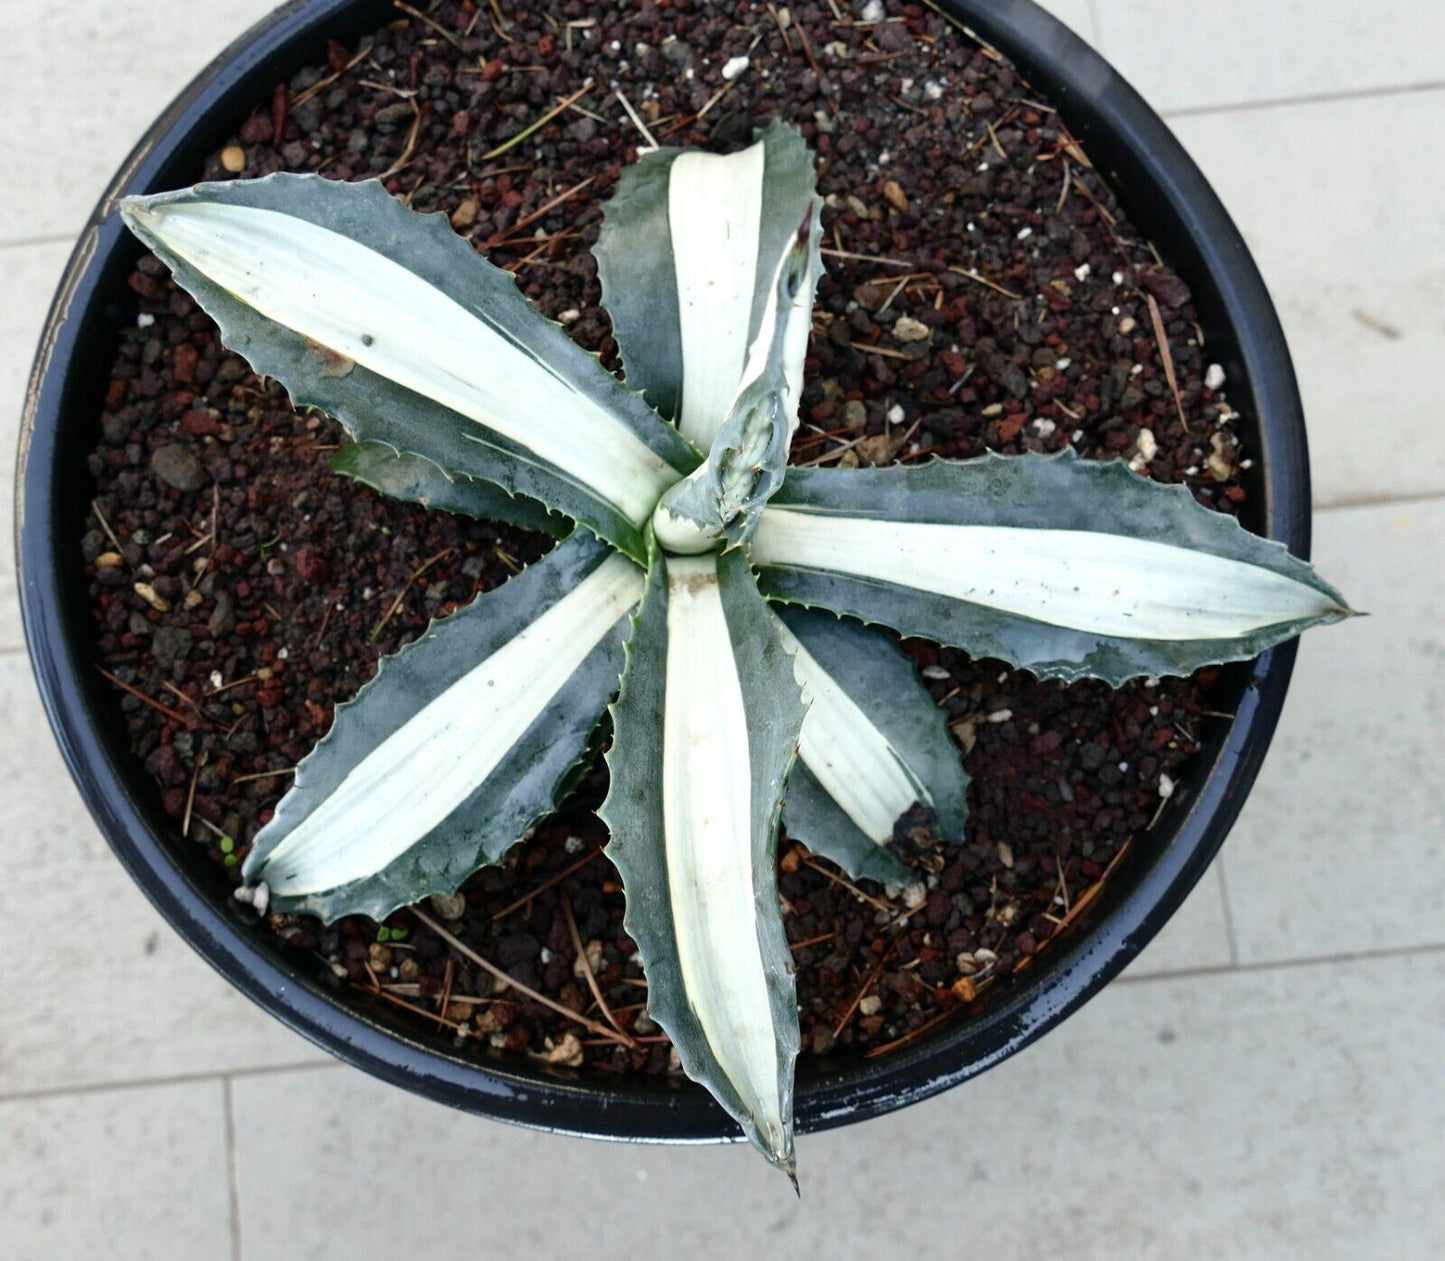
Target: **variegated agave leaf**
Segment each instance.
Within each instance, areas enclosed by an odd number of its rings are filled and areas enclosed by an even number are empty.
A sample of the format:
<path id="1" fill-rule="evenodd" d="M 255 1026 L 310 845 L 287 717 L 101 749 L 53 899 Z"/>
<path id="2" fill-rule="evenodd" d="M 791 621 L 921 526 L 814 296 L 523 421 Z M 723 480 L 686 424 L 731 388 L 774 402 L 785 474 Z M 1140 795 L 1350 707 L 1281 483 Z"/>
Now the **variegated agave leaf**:
<path id="1" fill-rule="evenodd" d="M 958 749 L 948 733 L 944 715 L 918 678 L 915 667 L 886 633 L 828 613 L 799 608 L 784 608 L 774 612 L 780 636 L 791 655 L 808 709 L 801 731 L 799 760 L 788 779 L 783 821 L 789 834 L 852 875 L 902 885 L 918 876 L 888 848 L 898 820 L 918 804 L 936 814 L 940 834 L 951 843 L 962 841 L 967 784 Z"/>
<path id="2" fill-rule="evenodd" d="M 579 521 L 639 561 L 646 560 L 641 530 L 662 493 L 701 462 L 689 443 L 525 300 L 511 275 L 490 265 L 450 229 L 445 216 L 415 214 L 376 183 L 348 184 L 316 177 L 279 174 L 253 181 L 224 182 L 122 203 L 124 219 L 222 328 L 223 339 L 258 371 L 283 381 L 297 405 L 315 406 L 337 417 L 355 437 L 428 459 L 451 474 L 483 479 L 535 499 Z"/>
<path id="3" fill-rule="evenodd" d="M 623 174 L 596 250 L 606 300 L 623 355 L 629 384 L 644 391 L 700 448 L 710 452 L 707 463 L 669 493 L 654 520 L 661 544 L 673 552 L 705 551 L 724 538 L 735 544 L 752 536 L 762 506 L 782 482 L 789 442 L 797 421 L 814 296 L 821 273 L 821 201 L 817 196 L 812 158 L 798 133 L 775 121 L 748 150 L 728 156 L 671 149 L 649 155 Z"/>
<path id="4" fill-rule="evenodd" d="M 752 550 L 764 592 L 773 599 L 821 607 L 1025 667 L 1040 676 L 1070 680 L 1093 675 L 1116 685 L 1140 675 L 1186 675 L 1207 664 L 1248 659 L 1312 626 L 1339 620 L 1351 613 L 1341 595 L 1281 545 L 1248 533 L 1231 518 L 1200 506 L 1185 487 L 1159 485 L 1132 474 L 1124 464 L 1083 462 L 1068 450 L 1055 457 L 988 455 L 977 460 L 855 471 L 794 469 L 765 513 Z"/>
<path id="5" fill-rule="evenodd" d="M 803 707 L 793 670 L 741 550 L 715 556 L 653 558 L 645 595 L 633 625 L 621 695 L 613 708 L 614 742 L 607 756 L 612 785 L 601 812 L 613 836 L 607 851 L 625 881 L 627 931 L 638 944 L 649 983 L 648 1011 L 670 1035 L 687 1075 L 706 1086 L 771 1162 L 791 1173 L 793 1068 L 800 1039 L 791 957 L 779 910 L 776 883 L 776 835 L 786 776 L 795 754 Z"/>
<path id="6" fill-rule="evenodd" d="M 510 493 L 497 484 L 462 476 L 449 477 L 442 469 L 421 456 L 401 454 L 381 442 L 346 443 L 332 454 L 331 469 L 388 496 L 428 508 L 485 520 L 500 521 L 562 537 L 572 531 L 574 522 L 537 501 Z"/>
<path id="7" fill-rule="evenodd" d="M 433 624 L 425 635 L 387 660 L 355 700 L 338 708 L 332 730 L 299 766 L 293 787 L 257 839 L 243 869 L 247 882 L 267 884 L 272 907 L 313 913 L 328 921 L 342 914 L 363 913 L 378 919 L 431 893 L 451 893 L 477 868 L 496 861 L 554 806 L 618 685 L 626 619 L 643 591 L 644 571 L 583 530 L 541 561 L 453 617 Z"/>

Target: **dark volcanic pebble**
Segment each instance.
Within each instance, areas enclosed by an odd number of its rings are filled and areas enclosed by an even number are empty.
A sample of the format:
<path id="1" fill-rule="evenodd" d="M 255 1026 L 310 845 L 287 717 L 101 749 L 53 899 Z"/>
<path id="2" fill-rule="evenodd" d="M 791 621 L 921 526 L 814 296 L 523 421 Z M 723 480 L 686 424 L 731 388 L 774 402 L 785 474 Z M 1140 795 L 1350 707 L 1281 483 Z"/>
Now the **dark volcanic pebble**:
<path id="1" fill-rule="evenodd" d="M 590 254 L 604 201 L 642 139 L 612 92 L 618 86 L 663 142 L 736 148 L 773 115 L 797 124 L 819 156 L 829 270 L 819 295 L 796 459 L 844 464 L 1033 450 L 1128 458 L 1144 476 L 1187 483 L 1206 505 L 1231 511 L 1243 499 L 1233 410 L 1202 386 L 1207 365 L 1185 283 L 1158 264 L 1049 106 L 1009 67 L 920 5 L 891 5 L 883 25 L 839 21 L 824 0 L 793 2 L 786 33 L 765 4 L 653 0 L 620 11 L 575 0 L 501 1 L 501 33 L 491 6 L 445 0 L 428 8 L 435 27 L 403 16 L 357 48 L 330 47 L 326 61 L 263 97 L 229 143 L 243 148 L 247 178 L 289 168 L 346 180 L 379 176 L 418 210 L 439 210 L 493 261 L 516 270 L 525 293 L 615 368 L 616 353 Z M 100 661 L 155 704 L 116 692 L 132 741 L 177 825 L 190 813 L 189 841 L 231 874 L 304 756 L 379 659 L 546 551 L 543 538 L 390 502 L 327 471 L 339 427 L 291 408 L 277 384 L 256 378 L 153 257 L 130 276 L 136 312 L 123 334 L 91 463 L 101 513 L 76 530 L 91 573 Z M 1028 964 L 1130 838 L 1145 846 L 1162 785 L 1194 752 L 1210 678 L 1064 687 L 924 643 L 907 645 L 951 723 L 973 783 L 963 843 L 944 846 L 918 821 L 899 840 L 919 861 L 915 888 L 853 892 L 784 838 L 781 885 L 796 962 L 806 1054 L 883 1049 Z M 583 1034 L 580 1052 L 562 1041 L 580 1027 L 494 984 L 403 910 L 391 919 L 403 938 L 379 944 L 374 923 L 271 916 L 259 928 L 335 987 L 422 1035 L 450 1038 L 482 1056 L 532 1054 L 612 1072 L 675 1073 L 666 1043 L 650 1020 L 615 872 L 596 852 L 606 835 L 591 812 L 606 788 L 603 769 L 501 867 L 477 873 L 460 899 L 430 907 L 476 950 L 571 1009 L 596 1014 L 563 911 L 569 907 L 609 1006 L 642 1040 L 634 1051 Z M 490 156 L 592 77 L 595 87 L 529 139 Z M 1158 302 L 1182 398 L 1176 408 L 1153 329 L 1148 296 Z M 746 54 L 749 69 L 725 83 L 721 66 Z M 225 177 L 218 151 L 195 176 Z"/>

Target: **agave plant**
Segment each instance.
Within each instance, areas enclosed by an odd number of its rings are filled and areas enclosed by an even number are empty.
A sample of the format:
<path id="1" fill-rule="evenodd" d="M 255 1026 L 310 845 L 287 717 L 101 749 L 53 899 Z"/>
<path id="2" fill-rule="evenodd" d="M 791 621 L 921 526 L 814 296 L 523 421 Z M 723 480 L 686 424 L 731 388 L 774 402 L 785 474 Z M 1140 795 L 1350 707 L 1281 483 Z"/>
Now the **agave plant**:
<path id="1" fill-rule="evenodd" d="M 1189 673 L 1202 665 L 1244 659 L 1349 609 L 1307 565 L 1173 488 L 1068 453 L 847 471 L 789 468 L 821 259 L 821 211 L 811 154 L 797 132 L 775 122 L 742 152 L 653 151 L 623 173 L 595 252 L 626 371 L 625 385 L 536 310 L 440 216 L 412 213 L 379 185 L 279 175 L 126 201 L 124 219 L 219 324 L 226 344 L 287 387 L 295 403 L 330 412 L 357 441 L 336 454 L 336 468 L 385 492 L 445 510 L 570 534 L 542 560 L 388 658 L 310 755 L 243 863 L 249 889 L 281 911 L 381 917 L 432 894 L 450 894 L 479 867 L 499 862 L 576 781 L 611 705 L 610 792 L 602 811 L 648 983 L 648 1012 L 669 1034 L 687 1074 L 707 1087 L 771 1163 L 793 1172 L 792 1089 L 800 1026 L 775 877 L 778 825 L 853 875 L 905 884 L 910 870 L 889 846 L 897 819 L 922 805 L 954 842 L 963 834 L 966 779 L 940 713 L 885 626 L 1064 680 Z"/>

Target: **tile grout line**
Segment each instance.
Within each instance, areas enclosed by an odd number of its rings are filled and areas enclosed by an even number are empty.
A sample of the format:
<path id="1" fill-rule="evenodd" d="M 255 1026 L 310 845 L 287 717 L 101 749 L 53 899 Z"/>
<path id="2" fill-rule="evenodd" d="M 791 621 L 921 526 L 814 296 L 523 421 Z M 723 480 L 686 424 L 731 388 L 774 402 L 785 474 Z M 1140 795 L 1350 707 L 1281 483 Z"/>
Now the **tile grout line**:
<path id="1" fill-rule="evenodd" d="M 229 1190 L 229 1222 L 232 1247 L 232 1261 L 242 1261 L 243 1251 L 242 1244 L 240 1202 L 234 1100 L 231 1076 L 227 1075 L 222 1078 L 224 1115 L 224 1133 L 227 1155 L 227 1166 Z"/>
<path id="2" fill-rule="evenodd" d="M 0 1106 L 15 1102 L 23 1102 L 63 1097 L 212 1083 L 221 1080 L 231 1081 L 281 1073 L 323 1070 L 330 1071 L 346 1067 L 342 1061 L 328 1057 L 323 1059 L 237 1069 L 222 1073 L 171 1074 L 125 1080 L 88 1082 L 65 1087 L 41 1088 L 0 1093 Z"/>
<path id="3" fill-rule="evenodd" d="M 45 234 L 37 236 L 0 241 L 0 250 L 20 249 L 76 242 L 81 234 L 81 229 L 74 232 L 51 234 Z"/>
<path id="4" fill-rule="evenodd" d="M 1123 975 L 1110 984 L 1136 986 L 1164 982 L 1259 974 L 1373 961 L 1445 954 L 1445 940 L 1417 945 L 1363 950 L 1326 955 L 1266 960 L 1246 963 L 1185 968 L 1139 976 Z M 226 1073 L 186 1074 L 108 1082 L 86 1083 L 74 1086 L 20 1091 L 0 1095 L 0 1105 L 73 1096 L 157 1088 L 175 1085 L 222 1082 L 229 1096 L 232 1081 L 297 1072 L 333 1072 L 353 1068 L 337 1058 L 239 1069 Z"/>
<path id="5" fill-rule="evenodd" d="M 1243 100 L 1206 105 L 1179 106 L 1174 108 L 1154 107 L 1166 121 L 1180 119 L 1340 102 L 1379 99 L 1405 95 L 1434 93 L 1445 89 L 1445 80 L 1436 79 L 1411 83 L 1251 100 Z"/>
<path id="6" fill-rule="evenodd" d="M 1429 943 L 1293 958 L 1273 959 L 1224 965 L 1210 965 L 1138 976 L 1122 975 L 1111 984 L 1140 985 L 1163 981 L 1174 981 L 1260 974 L 1276 971 L 1293 971 L 1313 967 L 1328 967 L 1361 962 L 1407 958 L 1445 953 L 1445 941 Z"/>
<path id="7" fill-rule="evenodd" d="M 1229 958 L 1231 967 L 1237 969 L 1240 965 L 1240 957 L 1233 909 L 1230 901 L 1224 853 L 1221 851 L 1215 863 L 1222 901 L 1222 906 Z"/>
<path id="8" fill-rule="evenodd" d="M 1393 496 L 1363 496 L 1313 504 L 1313 510 L 1316 514 L 1340 511 L 1395 506 L 1427 505 L 1445 501 L 1445 491 L 1422 491 Z"/>

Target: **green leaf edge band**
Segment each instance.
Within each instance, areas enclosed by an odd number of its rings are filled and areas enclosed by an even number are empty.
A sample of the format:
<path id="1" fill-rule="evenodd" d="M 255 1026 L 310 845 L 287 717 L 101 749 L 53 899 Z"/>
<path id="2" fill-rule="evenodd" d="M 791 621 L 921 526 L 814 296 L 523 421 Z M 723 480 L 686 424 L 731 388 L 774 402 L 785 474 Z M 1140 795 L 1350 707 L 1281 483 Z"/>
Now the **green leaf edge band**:
<path id="1" fill-rule="evenodd" d="M 612 785 L 599 813 L 612 835 L 605 852 L 622 876 L 626 903 L 624 926 L 639 948 L 648 980 L 648 1013 L 669 1035 L 688 1076 L 709 1090 L 771 1164 L 793 1173 L 792 1130 L 793 1070 L 801 1039 L 791 953 L 777 900 L 777 842 L 784 787 L 794 760 L 804 711 L 790 661 L 772 625 L 743 552 L 727 552 L 716 558 L 724 606 L 737 657 L 747 663 L 746 697 L 774 708 L 771 721 L 749 712 L 749 724 L 761 726 L 768 737 L 765 749 L 750 738 L 753 798 L 755 896 L 758 935 L 763 959 L 777 964 L 767 983 L 775 1031 L 787 1150 L 776 1154 L 762 1141 L 734 1087 L 722 1071 L 687 1000 L 678 963 L 670 905 L 662 804 L 655 782 L 662 762 L 668 593 L 665 560 L 655 545 L 645 592 L 633 620 L 620 692 L 610 709 L 615 737 L 606 757 Z"/>
<path id="2" fill-rule="evenodd" d="M 1281 623 L 1228 640 L 1134 640 L 1078 631 L 898 585 L 830 571 L 760 567 L 759 586 L 770 600 L 827 610 L 966 651 L 976 658 L 995 658 L 1040 676 L 1070 682 L 1093 676 L 1117 687 L 1136 677 L 1188 675 L 1205 666 L 1250 659 L 1316 625 L 1331 624 L 1352 614 L 1343 596 L 1280 543 L 1249 533 L 1233 518 L 1200 505 L 1185 485 L 1156 483 L 1133 473 L 1123 461 L 1086 461 L 1069 448 L 1054 455 L 985 455 L 968 461 L 933 460 L 925 464 L 861 470 L 791 469 L 772 506 L 795 506 L 852 517 L 1030 528 L 1075 529 L 1153 539 L 1266 568 L 1321 591 L 1336 607 L 1321 616 Z"/>
<path id="3" fill-rule="evenodd" d="M 335 450 L 329 463 L 333 472 L 352 479 L 388 497 L 427 508 L 489 521 L 499 521 L 563 538 L 573 530 L 572 519 L 552 511 L 538 501 L 510 493 L 499 485 L 466 476 L 449 477 L 442 469 L 422 456 L 403 454 L 382 442 L 350 442 Z"/>
<path id="4" fill-rule="evenodd" d="M 378 920 L 433 893 L 451 894 L 479 868 L 499 862 L 575 786 L 577 770 L 598 751 L 593 737 L 615 692 L 623 661 L 624 617 L 593 649 L 548 707 L 481 785 L 431 833 L 372 876 L 322 892 L 289 897 L 272 892 L 270 904 L 274 911 L 308 913 L 329 923 L 344 915 L 363 914 Z M 381 661 L 373 678 L 349 701 L 337 706 L 331 729 L 298 766 L 293 785 L 255 841 L 242 869 L 247 884 L 264 882 L 266 859 L 288 834 L 324 800 L 373 747 L 573 589 L 613 552 L 588 532 L 580 531 L 529 568 L 448 618 L 435 620 L 421 637 Z M 509 780 L 507 795 L 499 805 L 487 802 L 488 793 Z M 521 785 L 531 796 L 516 801 Z"/>
<path id="5" fill-rule="evenodd" d="M 175 192 L 130 200 L 121 207 L 130 228 L 172 271 L 176 279 L 220 326 L 224 343 L 247 360 L 256 372 L 281 380 L 297 408 L 315 407 L 335 417 L 357 441 L 381 441 L 399 452 L 424 457 L 451 474 L 491 481 L 516 494 L 536 499 L 580 522 L 641 564 L 647 563 L 641 525 L 571 478 L 540 463 L 531 452 L 452 410 L 358 365 L 341 367 L 296 333 L 262 317 L 166 247 L 125 208 L 204 202 L 240 205 L 292 215 L 335 231 L 412 271 L 442 293 L 474 312 L 488 312 L 527 352 L 580 385 L 596 390 L 633 433 L 684 477 L 701 463 L 701 456 L 674 426 L 665 423 L 554 322 L 541 315 L 520 292 L 514 276 L 491 265 L 453 231 L 445 215 L 412 212 L 374 180 L 351 184 L 322 177 L 279 173 L 254 180 L 209 182 Z"/>
<path id="6" fill-rule="evenodd" d="M 966 818 L 968 777 L 963 769 L 960 750 L 948 731 L 946 717 L 918 677 L 914 665 L 888 633 L 824 611 L 785 606 L 775 610 L 806 650 L 907 758 L 910 769 L 932 793 L 941 836 L 949 843 L 961 843 Z M 863 832 L 835 801 L 801 757 L 788 778 L 783 819 L 788 835 L 837 865 L 854 878 L 869 878 L 885 884 L 906 885 L 920 879 L 922 874 Z"/>

